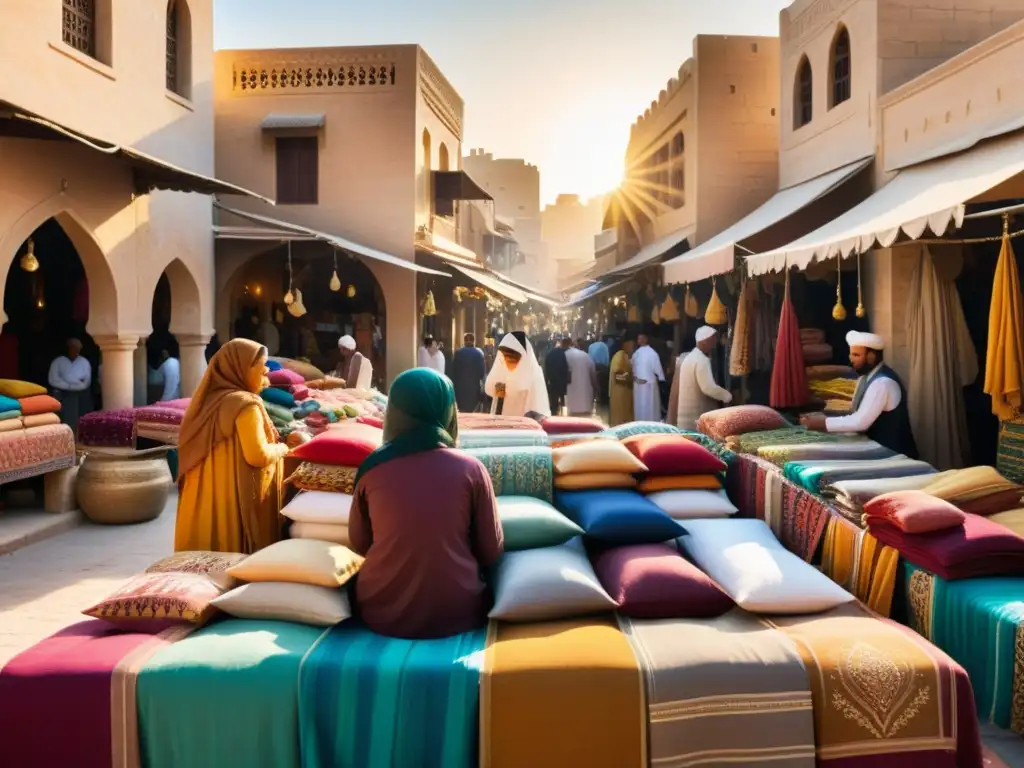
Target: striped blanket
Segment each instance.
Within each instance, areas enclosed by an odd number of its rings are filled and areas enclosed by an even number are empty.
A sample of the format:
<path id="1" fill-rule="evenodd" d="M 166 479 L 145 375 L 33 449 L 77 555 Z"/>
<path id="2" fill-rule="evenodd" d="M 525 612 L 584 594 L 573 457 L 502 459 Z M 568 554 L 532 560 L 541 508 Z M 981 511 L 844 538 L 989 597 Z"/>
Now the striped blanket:
<path id="1" fill-rule="evenodd" d="M 933 474 L 937 471 L 927 462 L 912 460 L 900 454 L 890 458 L 884 459 L 859 461 L 855 460 L 818 460 L 791 462 L 784 465 L 783 472 L 788 479 L 813 493 L 820 493 L 825 486 L 844 480 L 905 477 L 917 475 Z"/>

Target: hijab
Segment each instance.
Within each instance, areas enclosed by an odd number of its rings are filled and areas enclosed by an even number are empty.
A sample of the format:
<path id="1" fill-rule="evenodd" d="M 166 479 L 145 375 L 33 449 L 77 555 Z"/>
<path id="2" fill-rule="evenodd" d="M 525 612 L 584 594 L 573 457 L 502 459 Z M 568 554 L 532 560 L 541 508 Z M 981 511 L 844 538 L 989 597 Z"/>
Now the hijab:
<path id="1" fill-rule="evenodd" d="M 361 464 L 355 482 L 372 469 L 394 459 L 439 448 L 454 448 L 458 430 L 458 422 L 454 388 L 450 380 L 432 369 L 416 368 L 405 371 L 396 378 L 390 388 L 384 422 L 384 443 Z"/>
<path id="2" fill-rule="evenodd" d="M 510 393 L 514 391 L 526 391 L 530 393 L 526 412 L 534 412 L 544 416 L 550 416 L 551 412 L 543 370 L 538 361 L 533 347 L 523 331 L 516 331 L 504 335 L 498 346 L 498 350 L 491 374 L 506 385 L 506 391 Z M 501 352 L 503 348 L 519 353 L 520 359 L 514 370 L 509 369 Z"/>
<path id="3" fill-rule="evenodd" d="M 257 406 L 262 414 L 267 440 L 277 442 L 277 436 L 259 395 L 264 381 L 263 375 L 267 356 L 266 348 L 251 340 L 236 338 L 223 345 L 212 358 L 183 418 L 179 438 L 179 481 L 192 469 L 202 463 L 213 450 L 214 446 L 234 435 L 236 419 L 246 407 Z"/>

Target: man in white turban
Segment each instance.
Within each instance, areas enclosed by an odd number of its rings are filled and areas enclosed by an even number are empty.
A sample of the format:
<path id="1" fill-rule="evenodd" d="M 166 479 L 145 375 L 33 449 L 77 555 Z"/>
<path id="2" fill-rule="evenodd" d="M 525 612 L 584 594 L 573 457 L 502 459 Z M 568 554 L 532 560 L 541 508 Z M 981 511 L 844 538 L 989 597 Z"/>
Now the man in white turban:
<path id="1" fill-rule="evenodd" d="M 676 426 L 686 430 L 695 430 L 697 421 L 704 413 L 718 408 L 720 403 L 729 404 L 732 400 L 732 394 L 726 389 L 716 384 L 710 358 L 718 341 L 718 332 L 713 328 L 706 325 L 699 328 L 695 334 L 696 347 L 691 351 L 677 360 L 673 392 L 678 392 L 677 397 L 670 397 L 670 401 L 677 400 L 678 404 L 675 414 L 668 414 L 671 420 L 674 416 Z"/>
<path id="2" fill-rule="evenodd" d="M 916 459 L 918 454 L 911 427 L 906 392 L 898 376 L 884 361 L 884 340 L 877 334 L 852 331 L 845 336 L 850 349 L 850 364 L 859 376 L 852 405 L 852 414 L 839 417 L 827 417 L 823 414 L 812 414 L 802 418 L 801 423 L 809 429 L 833 433 L 860 433 L 895 452 Z"/>
<path id="3" fill-rule="evenodd" d="M 357 346 L 353 336 L 345 335 L 338 340 L 339 356 L 339 362 L 334 372 L 334 376 L 345 380 L 347 388 L 362 389 L 370 389 L 372 385 L 372 363 L 357 350 Z"/>
<path id="4" fill-rule="evenodd" d="M 533 348 L 523 331 L 518 331 L 506 334 L 499 343 L 496 357 L 485 384 L 485 393 L 492 398 L 491 412 L 507 416 L 524 416 L 531 414 L 550 417 L 551 413 L 544 375 Z"/>

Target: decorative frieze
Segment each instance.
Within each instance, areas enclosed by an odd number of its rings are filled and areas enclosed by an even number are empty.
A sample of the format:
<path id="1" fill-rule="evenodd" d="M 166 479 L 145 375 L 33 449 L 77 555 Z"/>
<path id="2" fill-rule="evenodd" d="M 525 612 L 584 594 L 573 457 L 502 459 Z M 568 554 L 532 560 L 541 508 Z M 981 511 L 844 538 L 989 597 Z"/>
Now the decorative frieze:
<path id="1" fill-rule="evenodd" d="M 392 61 L 372 60 L 368 61 L 328 61 L 312 63 L 302 62 L 281 62 L 270 64 L 236 64 L 233 68 L 233 91 L 256 94 L 320 91 L 328 90 L 341 92 L 358 91 L 377 91 L 393 87 L 396 82 L 396 66 Z"/>
<path id="2" fill-rule="evenodd" d="M 424 53 L 420 57 L 420 70 L 419 77 L 421 91 L 428 106 L 457 139 L 462 140 L 463 106 L 462 100 L 429 58 Z"/>

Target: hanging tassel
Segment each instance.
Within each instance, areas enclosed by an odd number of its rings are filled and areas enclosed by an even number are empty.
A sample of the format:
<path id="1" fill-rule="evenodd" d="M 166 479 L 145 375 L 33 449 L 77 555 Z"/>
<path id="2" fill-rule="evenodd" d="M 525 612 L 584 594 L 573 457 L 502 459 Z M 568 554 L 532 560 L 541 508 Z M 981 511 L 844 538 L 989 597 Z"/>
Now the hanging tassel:
<path id="1" fill-rule="evenodd" d="M 431 317 L 437 315 L 436 307 L 432 291 L 428 290 L 425 296 L 423 306 L 423 317 Z"/>
<path id="2" fill-rule="evenodd" d="M 288 281 L 288 289 L 283 299 L 285 304 L 290 307 L 294 303 L 295 299 L 292 288 L 293 288 L 292 283 L 292 265 L 291 242 L 290 239 L 287 244 L 287 259 Z"/>
<path id="3" fill-rule="evenodd" d="M 339 292 L 342 286 L 338 275 L 337 254 L 336 249 L 333 254 L 333 267 L 334 267 L 331 279 L 329 285 L 330 290 L 333 292 Z"/>
<path id="4" fill-rule="evenodd" d="M 841 266 L 841 256 L 837 256 L 837 278 L 836 303 L 832 311 L 832 315 L 835 320 L 841 322 L 847 319 L 847 312 L 841 300 L 842 273 Z"/>
<path id="5" fill-rule="evenodd" d="M 684 300 L 684 311 L 686 315 L 691 318 L 696 318 L 699 314 L 699 308 L 697 302 L 690 289 L 690 285 L 686 284 L 686 292 Z"/>
<path id="6" fill-rule="evenodd" d="M 670 292 L 666 292 L 666 297 L 660 309 L 660 317 L 663 322 L 675 322 L 679 320 L 679 309 Z"/>
<path id="7" fill-rule="evenodd" d="M 717 293 L 716 281 L 712 277 L 712 294 L 705 312 L 704 318 L 706 323 L 713 326 L 720 325 L 726 325 L 728 322 L 728 314 L 724 305 L 721 301 Z"/>
<path id="8" fill-rule="evenodd" d="M 857 259 L 857 275 L 858 297 L 858 304 L 855 311 L 856 318 L 862 319 L 866 317 L 866 310 L 863 304 L 862 297 L 862 284 L 861 261 L 861 254 L 858 252 Z"/>

